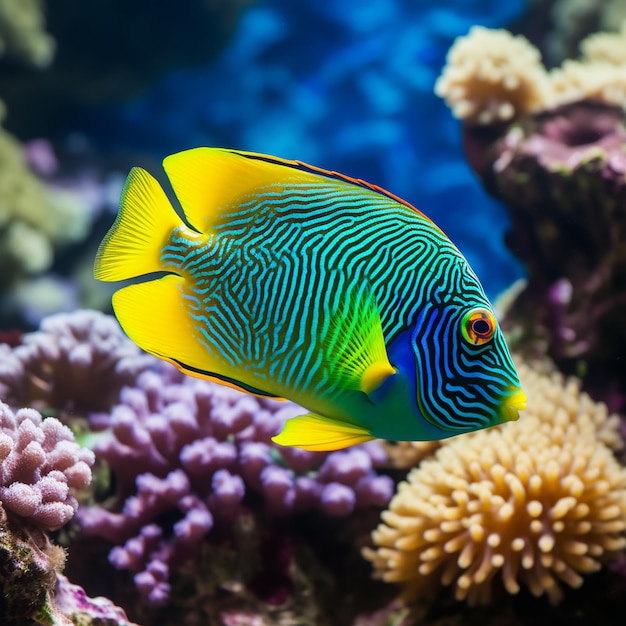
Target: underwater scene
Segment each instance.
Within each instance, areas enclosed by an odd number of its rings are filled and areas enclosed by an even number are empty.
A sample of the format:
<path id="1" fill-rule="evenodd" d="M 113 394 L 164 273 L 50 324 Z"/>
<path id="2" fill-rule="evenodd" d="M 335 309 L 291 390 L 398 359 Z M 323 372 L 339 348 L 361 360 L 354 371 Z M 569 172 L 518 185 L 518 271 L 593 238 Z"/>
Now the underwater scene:
<path id="1" fill-rule="evenodd" d="M 623 626 L 626 610 L 626 0 L 187 0 L 178 4 L 144 0 L 0 0 L 0 625 L 14 626 Z"/>

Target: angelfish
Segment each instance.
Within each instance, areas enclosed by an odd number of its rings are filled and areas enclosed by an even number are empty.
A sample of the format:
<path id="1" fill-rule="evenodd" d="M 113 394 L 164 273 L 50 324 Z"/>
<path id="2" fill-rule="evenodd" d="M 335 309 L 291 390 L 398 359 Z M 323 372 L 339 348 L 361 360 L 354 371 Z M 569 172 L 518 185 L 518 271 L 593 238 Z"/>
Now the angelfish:
<path id="1" fill-rule="evenodd" d="M 311 412 L 289 420 L 274 442 L 314 450 L 335 450 L 376 438 L 396 440 L 437 440 L 517 419 L 526 402 L 507 345 L 479 280 L 457 248 L 431 220 L 407 202 L 370 183 L 302 163 L 261 154 L 214 148 L 196 148 L 168 156 L 162 163 L 180 207 L 178 214 L 160 184 L 145 170 L 133 167 L 124 186 L 118 217 L 100 245 L 95 262 L 95 277 L 103 281 L 138 280 L 113 294 L 113 310 L 126 333 L 141 348 L 176 365 L 183 372 L 217 381 L 256 395 L 290 399 Z"/>

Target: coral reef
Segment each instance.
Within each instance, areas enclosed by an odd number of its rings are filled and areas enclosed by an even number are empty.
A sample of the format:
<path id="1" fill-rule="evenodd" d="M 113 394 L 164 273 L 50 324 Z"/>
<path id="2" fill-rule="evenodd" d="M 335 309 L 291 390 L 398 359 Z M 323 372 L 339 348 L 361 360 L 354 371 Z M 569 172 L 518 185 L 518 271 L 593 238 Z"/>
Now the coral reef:
<path id="1" fill-rule="evenodd" d="M 435 93 L 444 98 L 456 117 L 483 124 L 506 122 L 521 115 L 534 112 L 543 106 L 547 98 L 548 75 L 541 62 L 539 51 L 522 36 L 515 37 L 504 29 L 493 30 L 474 25 L 468 35 L 457 40 L 448 53 L 445 68 L 435 84 Z"/>
<path id="2" fill-rule="evenodd" d="M 435 92 L 446 101 L 455 116 L 470 124 L 497 125 L 562 105 L 587 99 L 596 100 L 610 105 L 623 106 L 626 101 L 626 21 L 620 33 L 596 33 L 581 42 L 582 57 L 578 60 L 569 60 L 548 72 L 541 63 L 539 50 L 522 36 L 514 36 L 506 30 L 473 27 L 466 36 L 458 37 L 448 53 L 446 64 L 435 86 Z"/>
<path id="3" fill-rule="evenodd" d="M 36 614 L 48 612 L 51 595 L 56 585 L 56 572 L 62 568 L 65 558 L 63 549 L 54 545 L 46 534 L 36 527 L 25 525 L 18 519 L 10 518 L 4 508 L 0 506 L 0 582 L 3 593 L 3 600 L 0 604 L 0 619 L 7 624 L 24 624 Z"/>
<path id="4" fill-rule="evenodd" d="M 61 626 L 134 626 L 127 619 L 124 611 L 105 598 L 89 598 L 82 588 L 72 584 L 61 573 L 65 560 L 65 550 L 51 541 L 48 535 L 36 526 L 29 525 L 0 507 L 0 586 L 2 590 L 2 599 L 0 603 L 0 622 L 7 626 L 28 626 L 38 624 Z"/>
<path id="5" fill-rule="evenodd" d="M 288 513 L 316 508 L 331 516 L 346 516 L 359 507 L 384 506 L 392 496 L 393 484 L 389 477 L 376 474 L 374 468 L 387 460 L 379 443 L 371 442 L 350 450 L 328 454 L 280 447 L 270 442 L 286 419 L 301 413 L 302 409 L 293 405 L 257 399 L 210 382 L 184 377 L 171 366 L 162 363 L 160 372 L 148 371 L 140 375 L 135 386 L 121 391 L 121 403 L 112 410 L 110 418 L 111 433 L 96 444 L 96 454 L 111 467 L 116 479 L 117 507 L 113 512 L 97 507 L 82 508 L 78 518 L 85 533 L 104 537 L 118 545 L 110 552 L 110 560 L 115 567 L 135 571 L 135 584 L 151 604 L 166 602 L 170 591 L 170 573 L 196 557 L 204 539 L 215 529 L 222 529 L 243 510 L 251 507 L 279 517 Z"/>
<path id="6" fill-rule="evenodd" d="M 0 0 L 0 57 L 5 55 L 19 59 L 28 64 L 38 67 L 48 66 L 52 60 L 55 49 L 54 39 L 45 31 L 42 4 L 42 0 Z"/>
<path id="7" fill-rule="evenodd" d="M 4 624 L 57 624 L 61 626 L 75 624 L 89 624 L 111 625 L 128 624 L 124 612 L 105 599 L 91 599 L 78 587 L 70 584 L 60 573 L 65 562 L 65 550 L 51 542 L 48 532 L 59 529 L 73 517 L 79 504 L 71 491 L 84 489 L 91 480 L 91 468 L 95 459 L 92 451 L 79 446 L 70 430 L 53 417 L 45 419 L 34 409 L 22 409 L 14 413 L 0 402 L 0 584 L 3 598 L 0 604 L 0 621 Z"/>
<path id="8" fill-rule="evenodd" d="M 63 575 L 57 574 L 51 605 L 51 612 L 57 624 L 62 625 L 64 617 L 68 625 L 79 626 L 137 626 L 128 620 L 123 609 L 113 604 L 109 599 L 102 597 L 90 598 L 80 586 L 73 584 Z"/>
<path id="9" fill-rule="evenodd" d="M 388 582 L 403 582 L 407 599 L 436 593 L 440 583 L 453 587 L 456 599 L 479 605 L 494 602 L 494 591 L 503 587 L 509 594 L 517 594 L 523 584 L 536 596 L 546 594 L 553 604 L 562 600 L 562 584 L 579 588 L 585 575 L 595 571 L 626 547 L 626 468 L 619 465 L 609 449 L 597 437 L 607 425 L 606 413 L 596 407 L 576 389 L 522 369 L 520 376 L 528 398 L 528 411 L 519 421 L 451 441 L 440 448 L 433 459 L 423 461 L 400 486 L 373 537 L 376 549 L 366 548 L 363 554 L 372 562 L 378 575 Z"/>
<path id="10" fill-rule="evenodd" d="M 555 27 L 546 39 L 547 52 L 551 61 L 557 63 L 574 55 L 580 42 L 591 33 L 601 30 L 612 30 L 626 18 L 626 6 L 622 0 L 557 0 L 551 10 Z"/>
<path id="11" fill-rule="evenodd" d="M 81 413 L 105 411 L 113 406 L 122 387 L 133 382 L 138 374 L 154 363 L 154 359 L 139 350 L 124 334 L 114 318 L 97 311 L 80 310 L 70 313 L 61 313 L 48 317 L 42 322 L 38 331 L 23 335 L 19 344 L 13 348 L 0 343 L 0 399 L 13 406 L 31 406 L 42 410 L 52 409 L 69 413 Z"/>
<path id="12" fill-rule="evenodd" d="M 624 284 L 626 279 L 624 216 L 626 189 L 624 184 L 626 139 L 624 106 L 626 102 L 626 59 L 621 52 L 626 44 L 626 29 L 617 34 L 597 34 L 582 43 L 584 56 L 550 72 L 550 94 L 539 112 L 521 115 L 506 124 L 475 124 L 468 118 L 463 127 L 465 153 L 487 190 L 505 203 L 514 225 L 506 240 L 510 250 L 525 263 L 529 280 L 502 322 L 514 341 L 537 353 L 546 352 L 562 371 L 582 377 L 586 388 L 618 410 L 626 408 L 626 363 L 621 357 L 626 347 Z"/>
<path id="13" fill-rule="evenodd" d="M 594 437 L 616 453 L 624 448 L 624 439 L 620 431 L 621 425 L 619 414 L 610 414 L 607 405 L 603 402 L 594 402 L 587 393 L 581 390 L 581 381 L 574 377 L 567 378 L 548 362 L 539 363 L 526 361 L 518 355 L 514 355 L 514 361 L 525 392 L 534 396 L 531 407 L 532 415 L 536 416 L 544 426 L 556 426 L 566 424 L 573 426 L 589 423 L 594 428 Z"/>
<path id="14" fill-rule="evenodd" d="M 73 518 L 78 504 L 70 489 L 84 489 L 91 480 L 91 466 L 94 462 L 94 455 L 92 451 L 82 448 L 76 443 L 70 430 L 55 418 L 42 419 L 41 415 L 33 409 L 22 409 L 13 414 L 7 406 L 0 402 L 0 501 L 6 511 L 22 518 L 32 524 L 47 530 L 56 530 Z"/>
<path id="15" fill-rule="evenodd" d="M 0 208 L 0 285 L 6 287 L 25 275 L 38 273 L 50 268 L 56 250 L 84 238 L 90 225 L 89 214 L 83 210 L 83 204 L 78 196 L 72 192 L 46 188 L 27 165 L 22 148 L 15 138 L 3 129 L 0 129 L 0 196 L 2 200 Z"/>

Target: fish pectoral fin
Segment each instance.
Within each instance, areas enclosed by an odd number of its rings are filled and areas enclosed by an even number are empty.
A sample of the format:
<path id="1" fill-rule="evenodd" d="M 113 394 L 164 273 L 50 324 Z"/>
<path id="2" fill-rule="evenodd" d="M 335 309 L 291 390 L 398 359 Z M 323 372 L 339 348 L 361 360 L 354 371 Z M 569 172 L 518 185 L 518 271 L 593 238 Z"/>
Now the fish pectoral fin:
<path id="1" fill-rule="evenodd" d="M 310 413 L 305 415 L 288 419 L 281 433 L 271 439 L 276 443 L 283 446 L 293 446 L 312 451 L 330 451 L 337 450 L 368 441 L 375 438 L 370 432 L 358 425 Z"/>
<path id="2" fill-rule="evenodd" d="M 99 246 L 94 265 L 94 275 L 96 279 L 107 281 L 116 281 L 129 279 L 162 270 L 160 255 L 175 228 L 182 224 L 160 184 L 147 172 L 140 168 L 133 168 L 128 176 L 121 195 L 119 213 L 115 222 Z"/>
<path id="3" fill-rule="evenodd" d="M 348 287 L 336 310 L 332 311 L 329 317 L 328 327 L 322 339 L 322 344 L 329 370 L 329 379 L 340 389 L 358 390 L 368 394 L 379 388 L 389 377 L 394 375 L 396 370 L 389 361 L 379 312 L 374 295 L 368 285 Z"/>
<path id="4" fill-rule="evenodd" d="M 250 394 L 281 399 L 252 385 L 241 379 L 241 373 L 234 368 L 228 368 L 210 346 L 200 313 L 200 304 L 181 276 L 167 275 L 159 279 L 131 285 L 118 290 L 113 296 L 113 307 L 118 320 L 126 333 L 140 348 L 175 365 L 186 374 L 214 381 Z M 193 320 L 194 307 L 200 321 Z"/>

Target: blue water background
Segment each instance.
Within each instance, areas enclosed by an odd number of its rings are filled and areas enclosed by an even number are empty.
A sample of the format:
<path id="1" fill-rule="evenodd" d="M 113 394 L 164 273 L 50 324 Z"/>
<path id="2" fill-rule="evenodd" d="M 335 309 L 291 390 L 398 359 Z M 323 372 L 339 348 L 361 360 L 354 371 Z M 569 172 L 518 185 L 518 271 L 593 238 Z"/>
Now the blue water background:
<path id="1" fill-rule="evenodd" d="M 424 2 L 405 0 L 267 0 L 255 2 L 245 10 L 233 41 L 216 61 L 204 67 L 173 71 L 148 93 L 131 102 L 94 113 L 93 132 L 105 146 L 120 148 L 138 147 L 159 157 L 194 146 L 211 145 L 258 151 L 301 160 L 371 181 L 412 202 L 438 223 L 465 254 L 492 298 L 523 273 L 502 242 L 508 223 L 505 209 L 487 196 L 468 167 L 462 154 L 460 126 L 432 89 L 455 37 L 466 33 L 473 24 L 501 27 L 520 15 L 526 7 L 523 0 L 444 0 Z"/>

